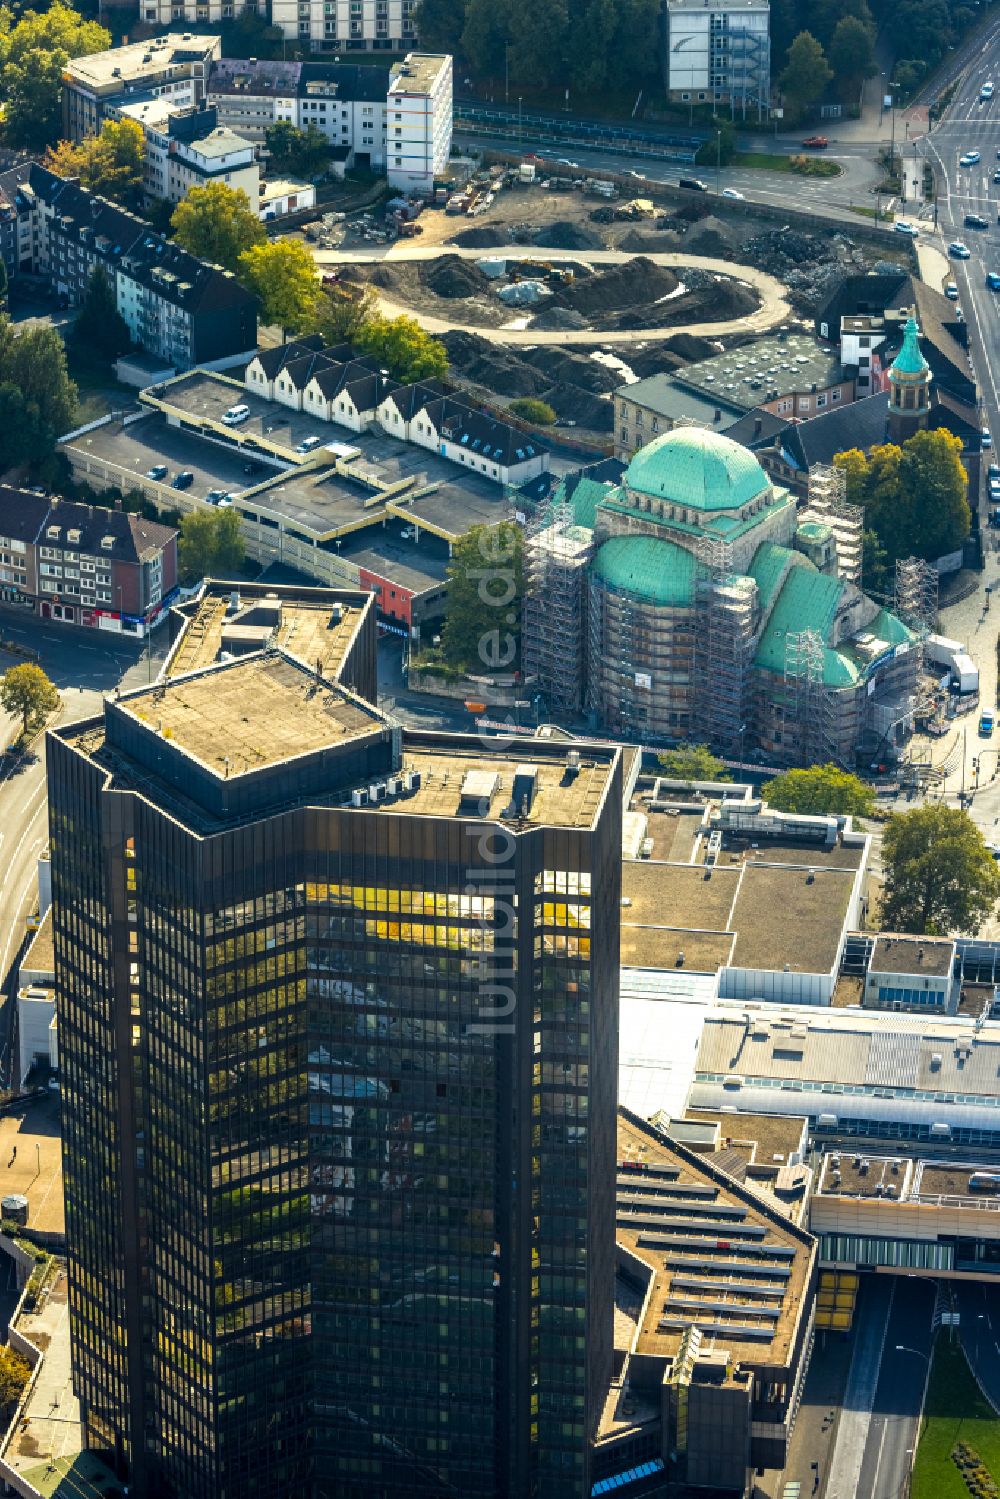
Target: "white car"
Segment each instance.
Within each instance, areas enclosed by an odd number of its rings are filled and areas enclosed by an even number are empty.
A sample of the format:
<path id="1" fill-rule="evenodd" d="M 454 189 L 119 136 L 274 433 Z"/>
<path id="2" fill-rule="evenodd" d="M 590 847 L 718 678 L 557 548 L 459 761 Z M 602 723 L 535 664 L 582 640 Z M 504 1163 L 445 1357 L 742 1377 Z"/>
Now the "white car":
<path id="1" fill-rule="evenodd" d="M 915 239 L 919 236 L 919 231 L 916 225 L 909 221 L 904 219 L 900 219 L 895 222 L 894 227 L 895 231 Z"/>
<path id="2" fill-rule="evenodd" d="M 981 437 L 981 445 L 983 450 L 988 450 L 992 448 L 992 437 L 989 429 L 983 427 Z"/>
<path id="3" fill-rule="evenodd" d="M 745 201 L 745 195 L 734 188 L 727 187 L 721 191 L 721 196 L 730 200 L 741 201 Z"/>
<path id="4" fill-rule="evenodd" d="M 985 102 L 991 99 L 994 93 L 994 85 L 991 80 L 982 85 L 980 92 L 980 100 Z"/>
<path id="5" fill-rule="evenodd" d="M 296 446 L 296 453 L 302 455 L 310 453 L 322 445 L 322 438 L 315 436 L 309 436 Z"/>
<path id="6" fill-rule="evenodd" d="M 981 159 L 979 150 L 965 152 L 959 159 L 959 165 L 962 167 L 969 167 L 978 163 Z"/>

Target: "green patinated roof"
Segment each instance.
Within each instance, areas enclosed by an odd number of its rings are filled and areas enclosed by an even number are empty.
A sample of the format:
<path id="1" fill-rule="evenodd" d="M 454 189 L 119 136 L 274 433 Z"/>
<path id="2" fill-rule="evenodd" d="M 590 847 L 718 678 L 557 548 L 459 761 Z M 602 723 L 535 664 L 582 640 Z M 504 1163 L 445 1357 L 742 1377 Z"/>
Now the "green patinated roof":
<path id="1" fill-rule="evenodd" d="M 929 367 L 920 350 L 918 337 L 919 331 L 915 318 L 911 315 L 906 322 L 901 349 L 890 369 L 889 375 L 890 379 L 895 375 L 906 377 L 920 377 L 929 373 Z"/>
<path id="2" fill-rule="evenodd" d="M 767 489 L 770 482 L 756 458 L 745 448 L 721 434 L 692 426 L 677 428 L 659 437 L 636 453 L 628 466 L 624 482 L 631 489 L 679 505 L 700 510 L 729 510 L 737 508 Z"/>
<path id="3" fill-rule="evenodd" d="M 891 645 L 915 641 L 918 637 L 898 617 L 882 608 L 872 621 L 866 628 L 868 632 Z"/>
<path id="4" fill-rule="evenodd" d="M 810 565 L 802 555 L 786 547 L 766 541 L 758 548 L 750 565 L 750 572 L 757 583 L 762 611 L 766 613 L 774 597 L 787 565 Z"/>
<path id="5" fill-rule="evenodd" d="M 796 534 L 808 542 L 818 542 L 827 540 L 832 534 L 831 528 L 823 523 L 807 521 L 798 525 Z"/>
<path id="6" fill-rule="evenodd" d="M 580 479 L 573 492 L 572 499 L 575 520 L 577 524 L 593 530 L 595 525 L 596 508 L 605 499 L 611 491 L 608 484 L 584 477 Z"/>
<path id="7" fill-rule="evenodd" d="M 666 605 L 684 605 L 692 601 L 696 563 L 692 554 L 674 543 L 653 537 L 637 536 L 611 538 L 603 544 L 597 553 L 593 565 L 594 574 L 619 591 L 626 592 L 648 602 Z"/>
<path id="8" fill-rule="evenodd" d="M 662 527 L 665 531 L 682 533 L 695 538 L 708 534 L 729 542 L 757 528 L 766 519 L 778 511 L 794 504 L 786 489 L 774 488 L 774 500 L 765 504 L 758 513 L 743 520 L 721 512 L 700 515 L 698 524 L 676 520 L 660 520 L 657 516 L 642 512 L 643 523 Z M 599 503 L 601 507 L 632 515 L 636 514 L 636 507 L 629 502 L 620 488 L 609 488 Z"/>
<path id="9" fill-rule="evenodd" d="M 783 674 L 785 669 L 787 636 L 801 631 L 816 630 L 826 642 L 830 633 L 835 611 L 845 585 L 841 579 L 820 573 L 805 559 L 800 559 L 800 564 L 789 569 L 758 646 L 755 662 L 758 667 L 776 674 Z M 835 650 L 827 645 L 824 652 L 823 684 L 833 688 L 853 685 L 858 679 L 858 668 Z"/>

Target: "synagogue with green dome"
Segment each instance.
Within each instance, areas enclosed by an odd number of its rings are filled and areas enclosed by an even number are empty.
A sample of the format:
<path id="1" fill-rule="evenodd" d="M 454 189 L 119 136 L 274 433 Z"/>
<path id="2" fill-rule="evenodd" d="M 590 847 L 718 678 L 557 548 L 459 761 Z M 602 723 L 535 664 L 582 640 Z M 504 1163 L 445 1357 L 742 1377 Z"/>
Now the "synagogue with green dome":
<path id="1" fill-rule="evenodd" d="M 731 756 L 759 750 L 773 763 L 796 764 L 832 758 L 848 766 L 877 745 L 885 724 L 903 715 L 916 687 L 919 654 L 907 626 L 838 574 L 836 540 L 828 525 L 798 518 L 794 495 L 772 482 L 751 452 L 722 434 L 692 426 L 675 428 L 636 452 L 618 485 L 583 478 L 556 495 L 544 520 L 529 540 L 526 556 L 528 585 L 523 634 L 524 669 L 555 712 L 585 711 L 606 732 L 641 741 L 704 740 Z"/>

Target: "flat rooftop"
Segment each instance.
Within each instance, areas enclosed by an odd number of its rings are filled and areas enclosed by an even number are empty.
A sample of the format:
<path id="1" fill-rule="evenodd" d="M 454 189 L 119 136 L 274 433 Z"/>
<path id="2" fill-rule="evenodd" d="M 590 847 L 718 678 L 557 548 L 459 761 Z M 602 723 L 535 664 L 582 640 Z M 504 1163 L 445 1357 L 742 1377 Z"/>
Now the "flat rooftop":
<path id="1" fill-rule="evenodd" d="M 28 1225 L 38 1231 L 61 1235 L 65 1232 L 60 1115 L 58 1095 L 51 1091 L 46 1098 L 19 1106 L 0 1117 L 0 1166 L 3 1194 L 22 1194 L 28 1198 Z"/>
<path id="2" fill-rule="evenodd" d="M 340 556 L 357 568 L 387 579 L 417 595 L 441 586 L 446 580 L 449 560 L 447 544 L 432 536 L 422 537 L 419 542 L 401 533 L 411 529 L 402 520 L 392 517 L 381 526 L 353 533 L 345 538 L 339 549 Z"/>
<path id="3" fill-rule="evenodd" d="M 911 1161 L 899 1156 L 878 1156 L 856 1151 L 845 1151 L 825 1154 L 817 1190 L 824 1196 L 835 1197 L 901 1199 L 905 1196 L 911 1172 Z"/>
<path id="4" fill-rule="evenodd" d="M 53 915 L 51 905 L 42 920 L 21 960 L 20 969 L 42 973 L 54 973 Z"/>
<path id="5" fill-rule="evenodd" d="M 718 1111 L 692 1108 L 685 1112 L 684 1119 L 692 1122 L 717 1124 L 719 1128 L 719 1148 L 745 1150 L 748 1163 L 772 1165 L 779 1165 L 790 1161 L 791 1156 L 802 1149 L 805 1141 L 807 1121 L 804 1116 L 793 1116 L 752 1113 L 731 1114 Z"/>
<path id="6" fill-rule="evenodd" d="M 415 53 L 408 53 L 402 64 L 394 66 L 392 71 L 389 92 L 407 94 L 427 94 L 431 92 L 443 69 L 450 68 L 452 61 L 450 55 Z"/>
<path id="7" fill-rule="evenodd" d="M 1000 1206 L 1000 1179 L 986 1190 L 973 1190 L 971 1183 L 977 1176 L 995 1177 L 997 1173 L 996 1163 L 982 1164 L 921 1160 L 916 1163 L 912 1187 L 909 1196 L 913 1199 L 959 1198 L 965 1200 L 966 1205 L 993 1205 L 994 1209 Z"/>
<path id="8" fill-rule="evenodd" d="M 484 776 L 483 786 L 495 784 L 495 789 L 481 801 L 478 815 L 490 820 L 505 820 L 505 811 L 511 803 L 514 778 L 524 762 L 508 753 L 463 752 L 458 749 L 423 749 L 407 743 L 404 735 L 404 767 L 421 772 L 421 786 L 402 803 L 382 804 L 385 812 L 401 811 L 418 815 L 450 817 L 460 815 L 461 787 L 468 775 Z M 536 761 L 535 790 L 527 820 L 529 824 L 586 828 L 593 825 L 609 782 L 611 756 L 590 756 L 584 751 L 579 774 L 567 784 L 562 761 Z"/>
<path id="9" fill-rule="evenodd" d="M 700 865 L 658 863 L 650 860 L 625 860 L 622 872 L 622 920 L 631 924 L 646 926 L 664 926 L 722 933 L 730 931 L 730 917 L 740 878 L 739 870 L 724 868 L 709 870 Z"/>
<path id="10" fill-rule="evenodd" d="M 637 1354 L 675 1355 L 686 1329 L 693 1325 L 729 1355 L 727 1367 L 790 1366 L 800 1317 L 808 1316 L 806 1297 L 816 1250 L 815 1241 L 754 1192 L 744 1187 L 713 1163 L 618 1110 L 616 1238 L 654 1270 L 655 1278 L 636 1343 Z"/>
<path id="11" fill-rule="evenodd" d="M 292 589 L 284 588 L 272 595 L 279 609 L 279 623 L 274 627 L 273 644 L 312 668 L 319 659 L 324 663 L 324 675 L 337 678 L 346 652 L 365 610 L 345 602 L 342 595 L 331 590 L 303 589 L 295 597 Z M 189 620 L 167 666 L 167 675 L 173 677 L 202 669 L 215 663 L 223 646 L 223 633 L 229 616 L 231 595 L 235 591 L 244 607 L 259 599 L 268 604 L 272 599 L 266 590 L 250 591 L 210 582 L 201 598 L 178 608 Z M 334 618 L 335 603 L 340 616 L 339 621 Z"/>
<path id="12" fill-rule="evenodd" d="M 875 941 L 870 966 L 871 972 L 946 977 L 952 972 L 956 951 L 955 941 L 929 938 L 916 939 L 889 934 L 880 934 Z"/>
<path id="13" fill-rule="evenodd" d="M 838 356 L 822 346 L 809 334 L 793 333 L 784 338 L 775 336 L 759 339 L 727 352 L 685 367 L 671 377 L 680 385 L 700 390 L 723 401 L 749 408 L 778 396 L 799 392 L 810 392 L 814 386 L 822 390 L 851 378 L 842 366 Z"/>
<path id="14" fill-rule="evenodd" d="M 122 46 L 106 51 L 72 59 L 64 65 L 64 71 L 81 84 L 96 87 L 114 85 L 122 91 L 126 83 L 148 78 L 154 79 L 167 68 L 178 68 L 177 80 L 187 75 L 181 65 L 210 59 L 219 49 L 219 40 L 216 36 L 170 33 L 165 36 Z"/>
<path id="15" fill-rule="evenodd" d="M 377 712 L 299 663 L 275 652 L 226 663 L 193 675 L 173 678 L 121 698 L 115 706 L 216 773 L 226 777 L 289 759 L 364 735 L 384 724 Z"/>
<path id="16" fill-rule="evenodd" d="M 731 923 L 737 934 L 732 962 L 738 968 L 818 973 L 831 972 L 837 961 L 854 881 L 854 870 L 820 868 L 813 875 L 806 869 L 757 862 L 745 864 L 733 911 Z"/>

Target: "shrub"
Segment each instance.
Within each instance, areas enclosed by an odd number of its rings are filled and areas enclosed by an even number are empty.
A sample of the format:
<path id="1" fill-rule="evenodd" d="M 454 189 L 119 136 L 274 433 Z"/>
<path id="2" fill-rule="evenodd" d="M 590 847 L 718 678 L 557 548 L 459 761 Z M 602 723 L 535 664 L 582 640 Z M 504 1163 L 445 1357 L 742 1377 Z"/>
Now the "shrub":
<path id="1" fill-rule="evenodd" d="M 542 400 L 526 397 L 513 400 L 508 407 L 511 413 L 525 421 L 544 426 L 553 424 L 556 420 L 556 413 L 552 407 Z"/>

